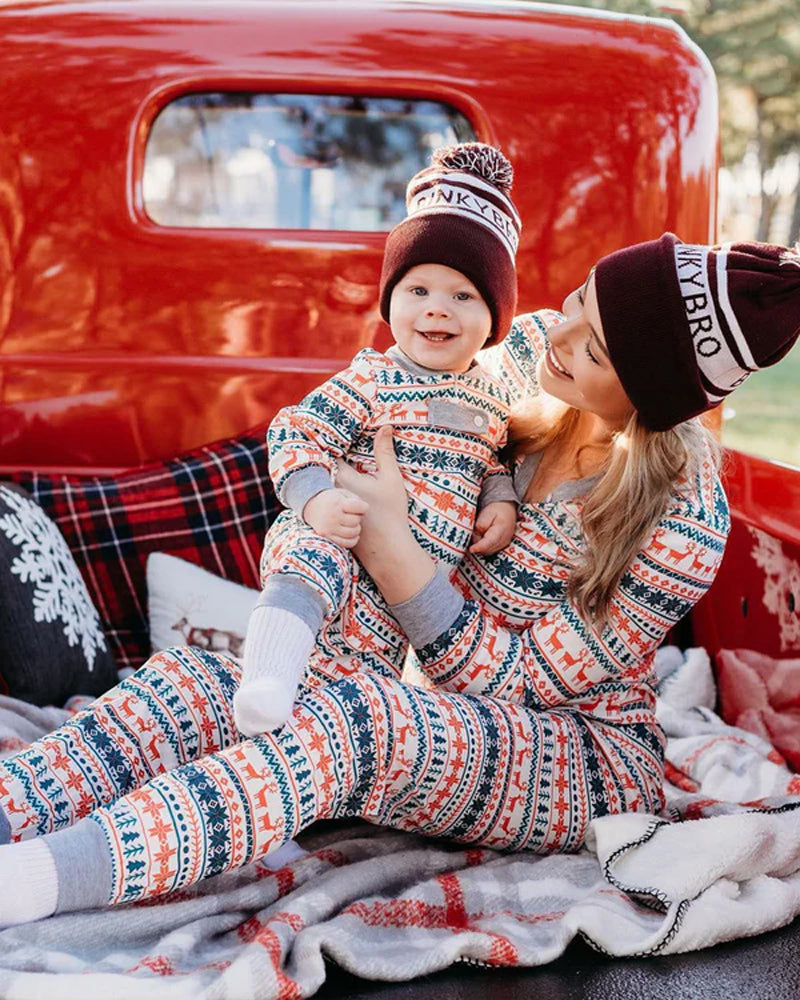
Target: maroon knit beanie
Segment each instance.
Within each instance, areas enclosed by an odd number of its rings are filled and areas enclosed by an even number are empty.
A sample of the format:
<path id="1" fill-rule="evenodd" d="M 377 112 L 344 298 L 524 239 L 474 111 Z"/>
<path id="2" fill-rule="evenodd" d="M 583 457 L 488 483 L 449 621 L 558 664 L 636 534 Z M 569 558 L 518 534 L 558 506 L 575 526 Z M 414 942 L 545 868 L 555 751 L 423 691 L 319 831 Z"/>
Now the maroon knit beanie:
<path id="1" fill-rule="evenodd" d="M 634 245 L 601 258 L 594 272 L 598 305 L 609 354 L 616 372 L 643 424 L 653 430 L 665 430 L 718 404 L 753 371 L 773 365 L 788 352 L 800 334 L 800 254 L 784 247 L 761 243 L 738 243 L 713 246 L 686 244 L 669 232 L 659 239 Z"/>
<path id="2" fill-rule="evenodd" d="M 428 263 L 445 265 L 462 273 L 474 284 L 488 305 L 492 318 L 492 334 L 487 343 L 497 342 L 505 336 L 514 317 L 517 295 L 515 260 L 521 226 L 520 220 L 509 194 L 513 180 L 513 168 L 505 156 L 494 147 L 481 143 L 464 143 L 439 148 L 432 154 L 432 165 L 417 173 L 408 184 L 406 195 L 407 217 L 390 232 L 387 238 L 380 284 L 380 309 L 382 317 L 389 323 L 391 293 L 395 286 L 412 267 Z"/>

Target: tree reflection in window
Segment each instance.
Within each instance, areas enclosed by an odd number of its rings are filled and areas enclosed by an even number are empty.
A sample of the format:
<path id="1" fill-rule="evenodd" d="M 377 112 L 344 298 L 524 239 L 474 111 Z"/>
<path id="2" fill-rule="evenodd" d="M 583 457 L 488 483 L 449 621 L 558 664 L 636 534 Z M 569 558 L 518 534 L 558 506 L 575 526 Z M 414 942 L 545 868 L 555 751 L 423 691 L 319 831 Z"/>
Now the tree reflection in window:
<path id="1" fill-rule="evenodd" d="M 404 216 L 405 187 L 411 176 L 428 163 L 431 151 L 441 144 L 473 140 L 476 136 L 468 120 L 455 109 L 435 101 L 377 97 L 290 94 L 204 93 L 185 95 L 164 108 L 153 123 L 146 150 L 143 189 L 145 211 L 153 221 L 163 226 L 365 231 L 386 231 Z"/>

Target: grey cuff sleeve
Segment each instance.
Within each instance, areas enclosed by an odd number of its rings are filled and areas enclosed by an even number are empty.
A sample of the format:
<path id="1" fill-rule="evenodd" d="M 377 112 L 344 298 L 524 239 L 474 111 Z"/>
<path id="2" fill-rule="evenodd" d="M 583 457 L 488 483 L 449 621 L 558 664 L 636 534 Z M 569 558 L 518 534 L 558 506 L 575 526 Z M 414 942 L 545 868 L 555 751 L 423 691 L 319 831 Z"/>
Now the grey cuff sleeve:
<path id="1" fill-rule="evenodd" d="M 447 573 L 441 566 L 437 566 L 434 576 L 417 594 L 400 604 L 390 605 L 390 609 L 398 621 L 412 646 L 419 649 L 436 639 L 446 631 L 456 620 L 464 607 L 464 599 L 449 581 Z"/>
<path id="2" fill-rule="evenodd" d="M 329 472 L 321 466 L 309 465 L 289 474 L 282 486 L 279 493 L 279 499 L 282 504 L 301 516 L 306 503 L 320 492 L 334 487 L 334 482 Z"/>
<path id="3" fill-rule="evenodd" d="M 500 501 L 508 501 L 518 504 L 519 500 L 515 491 L 511 474 L 504 475 L 499 473 L 487 477 L 483 482 L 478 503 L 479 510 L 491 502 Z"/>
<path id="4" fill-rule="evenodd" d="M 91 909 L 108 905 L 112 888 L 112 874 L 111 853 L 103 831 L 96 821 L 87 817 L 72 826 L 52 834 L 46 840 L 54 859 L 58 878 L 58 890 L 57 913 Z"/>

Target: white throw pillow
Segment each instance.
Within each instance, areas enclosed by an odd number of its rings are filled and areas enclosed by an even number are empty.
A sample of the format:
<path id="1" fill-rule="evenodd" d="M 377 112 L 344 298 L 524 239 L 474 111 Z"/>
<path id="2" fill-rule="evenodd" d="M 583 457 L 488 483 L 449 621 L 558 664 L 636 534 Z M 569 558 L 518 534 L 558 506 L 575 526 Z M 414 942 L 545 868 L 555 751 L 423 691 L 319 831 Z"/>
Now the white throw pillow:
<path id="1" fill-rule="evenodd" d="M 240 656 L 250 613 L 259 595 L 259 591 L 224 579 L 196 565 L 164 553 L 151 553 L 147 560 L 148 609 L 151 647 L 154 652 L 173 646 L 192 645 Z"/>

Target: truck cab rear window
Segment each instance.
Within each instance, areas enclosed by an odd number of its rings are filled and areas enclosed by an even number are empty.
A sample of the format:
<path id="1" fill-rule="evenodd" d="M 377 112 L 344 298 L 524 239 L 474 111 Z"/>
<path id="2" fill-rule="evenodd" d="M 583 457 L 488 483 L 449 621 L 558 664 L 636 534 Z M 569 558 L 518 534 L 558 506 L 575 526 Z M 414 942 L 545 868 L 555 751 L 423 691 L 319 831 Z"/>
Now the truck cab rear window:
<path id="1" fill-rule="evenodd" d="M 145 212 L 157 224 L 174 227 L 371 231 L 386 231 L 404 217 L 406 181 L 429 162 L 430 151 L 444 143 L 470 141 L 476 136 L 468 120 L 455 109 L 434 101 L 376 97 L 290 94 L 198 93 L 185 95 L 166 106 L 153 122 L 146 149 L 143 189 Z"/>

